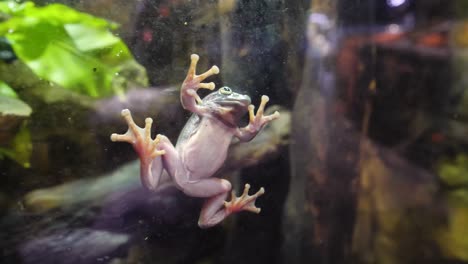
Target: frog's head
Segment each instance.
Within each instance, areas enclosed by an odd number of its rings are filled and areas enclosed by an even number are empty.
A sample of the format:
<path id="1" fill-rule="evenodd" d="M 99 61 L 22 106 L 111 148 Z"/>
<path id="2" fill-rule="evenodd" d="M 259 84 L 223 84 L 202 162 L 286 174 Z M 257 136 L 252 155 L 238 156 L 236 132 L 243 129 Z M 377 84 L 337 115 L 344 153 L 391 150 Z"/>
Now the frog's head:
<path id="1" fill-rule="evenodd" d="M 241 94 L 234 92 L 231 88 L 224 86 L 219 89 L 219 90 L 208 95 L 203 99 L 203 103 L 209 105 L 212 109 L 212 113 L 221 121 L 227 125 L 232 127 L 236 126 L 240 118 L 248 111 L 248 106 L 251 102 L 251 98 L 247 95 Z"/>

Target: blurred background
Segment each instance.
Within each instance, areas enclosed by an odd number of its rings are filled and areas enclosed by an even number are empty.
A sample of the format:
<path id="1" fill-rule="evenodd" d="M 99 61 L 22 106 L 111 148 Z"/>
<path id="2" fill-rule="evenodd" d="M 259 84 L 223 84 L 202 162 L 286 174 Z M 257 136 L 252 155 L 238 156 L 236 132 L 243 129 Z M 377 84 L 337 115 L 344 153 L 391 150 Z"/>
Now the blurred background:
<path id="1" fill-rule="evenodd" d="M 468 2 L 463 0 L 201 0 L 100 0 L 24 1 L 0 0 L 0 263 L 385 263 L 468 263 L 468 113 L 467 80 L 468 62 Z M 211 229 L 199 229 L 197 222 L 203 200 L 185 196 L 173 187 L 155 193 L 144 191 L 140 184 L 138 159 L 130 145 L 110 142 L 109 135 L 127 130 L 119 111 L 129 107 L 138 125 L 148 116 L 155 118 L 154 133 L 166 134 L 174 143 L 190 114 L 179 105 L 179 88 L 185 77 L 191 53 L 200 54 L 199 72 L 217 64 L 221 74 L 211 78 L 218 88 L 225 85 L 249 95 L 256 106 L 263 94 L 270 96 L 268 112 L 281 111 L 281 118 L 271 123 L 252 142 L 232 145 L 225 165 L 218 175 L 231 181 L 238 192 L 245 183 L 251 183 L 253 191 L 265 186 L 266 192 L 256 204 L 263 209 L 260 214 L 238 213 Z"/>

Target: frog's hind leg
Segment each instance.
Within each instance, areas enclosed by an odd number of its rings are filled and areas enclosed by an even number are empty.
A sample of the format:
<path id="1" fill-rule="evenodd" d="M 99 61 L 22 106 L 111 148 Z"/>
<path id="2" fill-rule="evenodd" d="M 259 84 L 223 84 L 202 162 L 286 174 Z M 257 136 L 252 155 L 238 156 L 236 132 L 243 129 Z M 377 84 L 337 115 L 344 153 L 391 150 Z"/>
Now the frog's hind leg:
<path id="1" fill-rule="evenodd" d="M 219 223 L 225 219 L 230 213 L 224 208 L 225 200 L 227 196 L 228 192 L 223 193 L 211 198 L 207 199 L 204 204 L 198 221 L 198 225 L 202 228 L 208 228 L 213 226 Z"/>
<path id="2" fill-rule="evenodd" d="M 258 213 L 262 210 L 255 206 L 255 202 L 258 197 L 264 194 L 264 188 L 262 188 L 256 193 L 252 195 L 248 194 L 250 188 L 250 184 L 246 184 L 244 188 L 244 192 L 240 197 L 236 197 L 235 191 L 232 191 L 232 196 L 229 202 L 225 201 L 226 197 L 226 193 L 221 194 L 207 200 L 204 205 L 199 219 L 198 224 L 201 228 L 207 228 L 213 226 L 217 224 L 223 220 L 228 216 L 233 213 L 241 211 L 249 211 L 254 213 Z"/>
<path id="3" fill-rule="evenodd" d="M 174 180 L 177 186 L 188 196 L 205 198 L 206 197 L 213 197 L 213 196 L 229 192 L 232 188 L 231 183 L 224 179 L 220 179 L 215 177 L 193 180 L 190 179 L 190 174 L 181 168 L 180 170 L 175 173 Z"/>

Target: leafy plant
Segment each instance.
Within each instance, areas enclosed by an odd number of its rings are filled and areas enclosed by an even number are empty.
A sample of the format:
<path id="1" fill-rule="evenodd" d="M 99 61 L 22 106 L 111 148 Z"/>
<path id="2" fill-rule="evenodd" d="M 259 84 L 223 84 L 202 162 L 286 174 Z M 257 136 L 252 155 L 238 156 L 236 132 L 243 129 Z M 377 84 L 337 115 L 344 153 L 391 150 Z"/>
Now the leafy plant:
<path id="1" fill-rule="evenodd" d="M 12 95 L 5 84 L 3 87 L 0 81 L 0 126 L 3 128 L 3 132 L 0 137 L 0 159 L 6 156 L 17 162 L 25 167 L 29 167 L 29 159 L 31 154 L 32 146 L 30 132 L 26 125 L 24 119 L 30 116 L 32 110 L 27 104 L 16 98 L 13 98 L 17 95 Z M 13 129 L 17 133 L 10 133 Z"/>
<path id="2" fill-rule="evenodd" d="M 458 154 L 454 160 L 445 160 L 439 163 L 437 170 L 441 181 L 448 186 L 453 187 L 468 187 L 468 156 L 463 154 Z"/>
<path id="3" fill-rule="evenodd" d="M 27 167 L 31 151 L 31 136 L 25 120 L 30 117 L 31 108 L 21 100 L 29 101 L 29 96 L 39 96 L 35 100 L 46 104 L 54 97 L 54 102 L 61 101 L 66 103 L 78 94 L 83 95 L 79 101 L 80 106 L 86 107 L 86 99 L 97 98 L 122 93 L 131 86 L 147 86 L 146 70 L 136 62 L 124 42 L 111 32 L 119 26 L 109 21 L 80 12 L 61 4 L 52 4 L 44 6 L 36 6 L 33 2 L 6 1 L 0 0 L 0 66 L 4 69 L 0 73 L 0 123 L 12 126 L 6 142 L 0 142 L 0 158 L 8 157 Z M 35 91 L 23 93 L 19 92 L 24 90 Z M 14 71 L 18 68 L 28 70 Z M 11 108 L 18 111 L 10 112 Z M 13 121 L 18 122 L 13 126 Z M 35 82 L 30 80 L 40 80 Z"/>
<path id="4" fill-rule="evenodd" d="M 52 4 L 42 7 L 37 7 L 31 2 L 19 4 L 14 1 L 0 2 L 0 21 L 3 17 L 3 22 L 0 22 L 0 35 L 6 38 L 10 43 L 17 57 L 25 63 L 40 77 L 58 84 L 65 88 L 93 97 L 100 97 L 123 92 L 127 87 L 129 82 L 133 82 L 144 87 L 147 83 L 145 70 L 136 62 L 124 42 L 110 31 L 117 28 L 117 24 L 77 11 L 62 4 Z M 129 75 L 133 76 L 131 80 L 125 79 Z"/>

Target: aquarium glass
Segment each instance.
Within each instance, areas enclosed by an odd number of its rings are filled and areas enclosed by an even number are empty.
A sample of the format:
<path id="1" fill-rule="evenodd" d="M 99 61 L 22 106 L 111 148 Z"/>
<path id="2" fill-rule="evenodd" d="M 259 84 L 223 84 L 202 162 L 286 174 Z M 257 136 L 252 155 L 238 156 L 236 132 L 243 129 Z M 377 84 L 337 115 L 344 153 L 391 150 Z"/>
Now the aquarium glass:
<path id="1" fill-rule="evenodd" d="M 109 263 L 113 264 L 158 263 L 169 264 L 274 263 L 359 264 L 468 263 L 468 93 L 468 2 L 464 0 L 33 0 L 0 0 L 0 263 L 49 264 Z"/>

